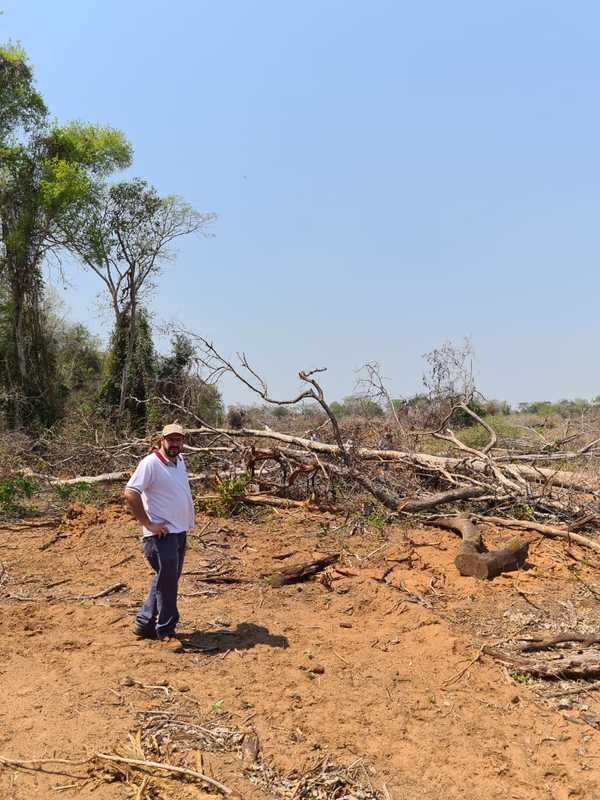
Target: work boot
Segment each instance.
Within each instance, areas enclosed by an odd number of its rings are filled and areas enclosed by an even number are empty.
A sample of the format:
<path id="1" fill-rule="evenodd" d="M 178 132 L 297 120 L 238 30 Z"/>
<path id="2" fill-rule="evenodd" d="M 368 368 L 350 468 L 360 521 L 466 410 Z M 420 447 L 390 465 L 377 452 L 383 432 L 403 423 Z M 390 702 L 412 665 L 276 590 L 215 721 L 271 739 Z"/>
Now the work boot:
<path id="1" fill-rule="evenodd" d="M 141 638 L 145 638 L 156 639 L 156 632 L 154 628 L 148 628 L 141 625 L 137 622 L 135 622 L 132 629 L 134 636 Z"/>
<path id="2" fill-rule="evenodd" d="M 184 648 L 180 640 L 176 638 L 173 634 L 162 636 L 157 636 L 157 640 L 161 647 L 162 648 L 170 652 L 177 653 L 183 652 Z"/>

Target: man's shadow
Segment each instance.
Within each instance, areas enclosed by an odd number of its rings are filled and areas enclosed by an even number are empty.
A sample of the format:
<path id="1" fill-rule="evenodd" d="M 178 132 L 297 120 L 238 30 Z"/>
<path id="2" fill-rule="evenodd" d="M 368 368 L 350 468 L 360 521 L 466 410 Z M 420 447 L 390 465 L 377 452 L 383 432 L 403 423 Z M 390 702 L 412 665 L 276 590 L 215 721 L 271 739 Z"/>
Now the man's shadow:
<path id="1" fill-rule="evenodd" d="M 181 634 L 178 638 L 185 649 L 200 651 L 208 655 L 233 650 L 247 650 L 261 644 L 276 648 L 287 648 L 289 644 L 287 636 L 271 634 L 268 629 L 263 626 L 245 622 L 238 624 L 234 630 L 222 629 L 208 632 L 204 631 L 195 631 L 189 634 Z"/>

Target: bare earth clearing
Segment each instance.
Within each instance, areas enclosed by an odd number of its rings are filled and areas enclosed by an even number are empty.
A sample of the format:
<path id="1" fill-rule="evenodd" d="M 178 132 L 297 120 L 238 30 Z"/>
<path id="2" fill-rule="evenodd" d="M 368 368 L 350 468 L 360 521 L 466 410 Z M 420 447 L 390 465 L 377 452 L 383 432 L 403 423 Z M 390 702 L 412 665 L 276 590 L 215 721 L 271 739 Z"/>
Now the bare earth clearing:
<path id="1" fill-rule="evenodd" d="M 344 517 L 302 510 L 270 512 L 260 520 L 204 518 L 191 536 L 180 604 L 182 650 L 175 653 L 152 641 L 135 641 L 130 631 L 132 613 L 145 593 L 150 571 L 142 559 L 138 529 L 118 502 L 100 509 L 76 505 L 62 528 L 11 526 L 0 528 L 5 573 L 0 579 L 0 671 L 4 701 L 0 707 L 0 757 L 6 759 L 60 758 L 78 760 L 100 753 L 180 765 L 213 778 L 244 798 L 381 798 L 385 800 L 511 798 L 522 800 L 600 797 L 600 695 L 591 681 L 581 693 L 565 693 L 581 684 L 574 681 L 543 681 L 512 672 L 481 651 L 482 646 L 541 632 L 598 632 L 597 555 L 562 542 L 527 533 L 530 568 L 485 582 L 459 576 L 453 562 L 459 538 L 441 529 L 392 526 L 352 535 L 343 525 Z M 186 778 L 95 760 L 81 766 L 46 763 L 33 770 L 0 763 L 1 800 L 66 797 L 117 798 L 199 798 L 218 791 Z M 340 562 L 312 580 L 275 589 L 264 577 L 287 566 L 341 551 Z M 506 530 L 486 535 L 487 546 L 499 547 L 514 534 Z M 86 600 L 120 583 L 126 588 Z"/>

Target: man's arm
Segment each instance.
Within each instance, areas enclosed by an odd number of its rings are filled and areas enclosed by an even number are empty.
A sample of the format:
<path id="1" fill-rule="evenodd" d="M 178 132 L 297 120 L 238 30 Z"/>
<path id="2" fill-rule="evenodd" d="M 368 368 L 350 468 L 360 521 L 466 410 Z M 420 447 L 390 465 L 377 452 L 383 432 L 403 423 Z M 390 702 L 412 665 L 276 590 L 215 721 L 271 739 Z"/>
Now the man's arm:
<path id="1" fill-rule="evenodd" d="M 154 535 L 158 538 L 162 538 L 168 534 L 168 530 L 167 526 L 161 523 L 152 523 L 149 518 L 143 506 L 141 495 L 136 491 L 132 489 L 126 488 L 124 492 L 125 498 L 129 509 L 137 521 Z"/>

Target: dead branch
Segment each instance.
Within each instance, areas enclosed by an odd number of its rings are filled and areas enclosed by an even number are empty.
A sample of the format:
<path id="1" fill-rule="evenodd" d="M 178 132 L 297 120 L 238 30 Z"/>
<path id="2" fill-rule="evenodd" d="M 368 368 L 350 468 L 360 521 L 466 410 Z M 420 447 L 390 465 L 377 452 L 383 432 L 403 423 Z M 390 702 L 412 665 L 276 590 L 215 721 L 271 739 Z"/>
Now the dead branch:
<path id="1" fill-rule="evenodd" d="M 600 553 L 600 543 L 573 532 L 555 527 L 534 522 L 491 516 L 479 516 L 477 518 L 481 523 L 533 531 L 541 533 L 551 538 L 560 538 L 565 539 L 569 542 L 574 542 Z"/>
<path id="2" fill-rule="evenodd" d="M 20 470 L 20 473 L 44 481 L 47 485 L 54 486 L 64 486 L 84 484 L 88 484 L 93 485 L 103 483 L 123 482 L 128 480 L 133 470 L 126 470 L 118 472 L 106 473 L 94 476 L 79 476 L 72 478 L 64 479 L 49 475 L 35 473 L 28 469 Z M 242 474 L 244 469 L 215 472 L 195 473 L 188 473 L 189 482 L 194 482 L 213 479 L 217 474 L 221 477 L 229 478 L 234 474 Z"/>
<path id="3" fill-rule="evenodd" d="M 19 473 L 27 476 L 41 480 L 52 486 L 64 486 L 80 484 L 94 484 L 101 483 L 120 482 L 129 478 L 132 473 L 129 471 L 124 471 L 105 473 L 94 476 L 80 476 L 68 479 L 63 479 L 48 475 L 37 473 L 29 469 L 22 469 Z"/>
<path id="4" fill-rule="evenodd" d="M 292 566 L 270 576 L 270 585 L 274 588 L 279 588 L 285 585 L 303 580 L 316 574 L 337 561 L 340 556 L 339 552 L 325 557 L 298 565 Z"/>
<path id="5" fill-rule="evenodd" d="M 265 494 L 263 495 L 244 494 L 236 497 L 231 501 L 242 503 L 249 505 L 268 506 L 272 506 L 284 508 L 308 508 L 310 507 L 323 508 L 309 498 L 308 500 L 296 500 L 288 498 L 283 498 Z M 195 497 L 200 501 L 222 501 L 222 496 L 215 494 L 205 494 Z"/>
<path id="6" fill-rule="evenodd" d="M 360 370 L 367 376 L 358 380 L 356 386 L 364 391 L 364 396 L 377 402 L 384 400 L 390 413 L 394 419 L 397 427 L 402 433 L 403 429 L 398 416 L 395 405 L 389 391 L 385 385 L 385 379 L 382 373 L 380 365 L 376 362 L 366 362 Z"/>
<path id="7" fill-rule="evenodd" d="M 521 652 L 534 652 L 544 650 L 552 647 L 558 644 L 575 642 L 576 643 L 582 643 L 588 645 L 595 644 L 600 642 L 600 635 L 596 634 L 587 635 L 575 631 L 562 633 L 554 636 L 541 636 L 537 638 L 533 637 L 523 641 L 525 642 L 520 648 Z"/>
<path id="8" fill-rule="evenodd" d="M 78 599 L 85 600 L 93 600 L 102 598 L 111 594 L 117 592 L 127 589 L 127 585 L 124 583 L 117 583 L 95 594 L 91 595 L 84 595 L 79 597 Z"/>
<path id="9" fill-rule="evenodd" d="M 402 498 L 381 485 L 379 485 L 357 470 L 348 471 L 348 476 L 354 479 L 389 509 L 396 512 L 416 512 L 433 508 L 446 503 L 480 497 L 488 493 L 488 489 L 470 486 L 462 487 L 419 499 Z"/>
<path id="10" fill-rule="evenodd" d="M 227 796 L 232 795 L 232 790 L 220 782 L 197 771 L 169 764 L 158 762 L 139 759 L 135 759 L 100 753 L 96 753 L 94 758 L 104 761 L 124 764 L 152 771 L 153 770 L 165 771 L 175 775 L 181 775 L 193 778 L 203 783 L 211 786 L 215 788 L 223 794 Z"/>
<path id="11" fill-rule="evenodd" d="M 402 505 L 402 510 L 408 512 L 414 512 L 426 510 L 448 503 L 481 497 L 489 493 L 488 489 L 479 487 L 467 486 L 451 490 L 419 499 L 411 500 Z"/>
<path id="12" fill-rule="evenodd" d="M 600 653 L 597 649 L 574 652 L 562 651 L 545 660 L 521 655 L 515 655 L 495 647 L 486 645 L 482 648 L 484 653 L 493 657 L 497 660 L 512 667 L 519 672 L 525 673 L 544 678 L 591 678 L 600 674 Z"/>

